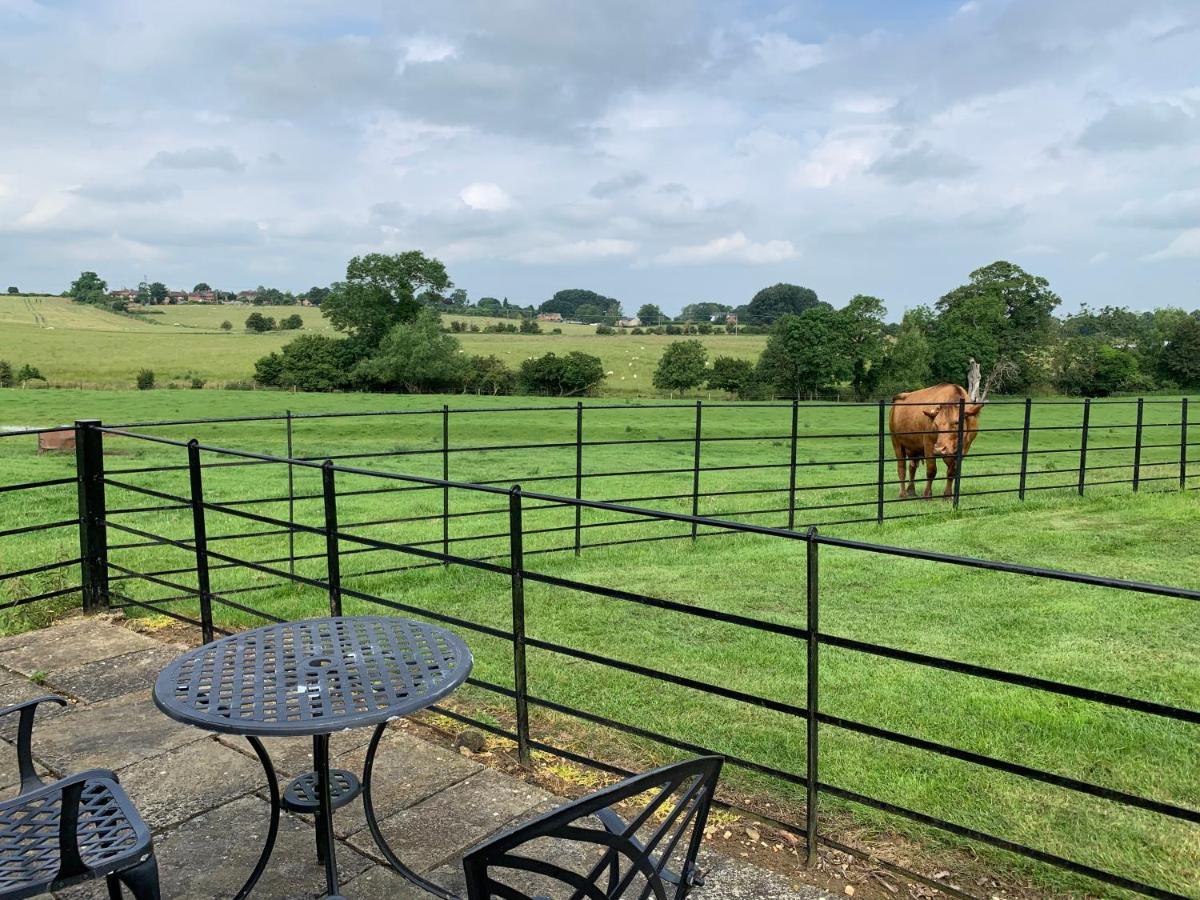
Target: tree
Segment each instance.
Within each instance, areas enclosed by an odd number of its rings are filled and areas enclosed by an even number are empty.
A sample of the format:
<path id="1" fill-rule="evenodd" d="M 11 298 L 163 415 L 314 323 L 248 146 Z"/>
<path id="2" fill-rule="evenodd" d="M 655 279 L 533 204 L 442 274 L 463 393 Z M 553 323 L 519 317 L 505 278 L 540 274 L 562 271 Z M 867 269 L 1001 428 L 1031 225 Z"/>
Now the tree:
<path id="1" fill-rule="evenodd" d="M 595 304 L 585 303 L 578 306 L 575 311 L 573 317 L 586 324 L 602 323 L 608 315 L 605 308 Z"/>
<path id="2" fill-rule="evenodd" d="M 259 285 L 255 291 L 255 295 L 253 301 L 253 305 L 268 305 L 277 306 L 294 304 L 295 300 L 294 296 L 289 292 L 285 292 L 276 288 L 271 288 Z"/>
<path id="3" fill-rule="evenodd" d="M 758 394 L 758 382 L 754 364 L 749 360 L 725 356 L 719 356 L 714 359 L 707 383 L 710 389 L 724 391 L 734 394 L 740 399 L 750 399 Z"/>
<path id="4" fill-rule="evenodd" d="M 169 294 L 167 286 L 161 282 L 157 281 L 150 284 L 148 288 L 150 299 L 154 304 L 162 304 L 167 302 Z"/>
<path id="5" fill-rule="evenodd" d="M 350 386 L 351 373 L 356 361 L 348 341 L 321 335 L 302 335 L 289 342 L 276 354 L 272 354 L 256 362 L 256 377 L 261 383 L 307 391 L 330 391 Z"/>
<path id="6" fill-rule="evenodd" d="M 751 300 L 746 309 L 745 319 L 748 324 L 772 324 L 785 315 L 798 315 L 820 303 L 816 292 L 809 288 L 787 283 L 778 283 L 758 291 Z"/>
<path id="7" fill-rule="evenodd" d="M 703 343 L 698 340 L 675 341 L 668 345 L 658 363 L 653 378 L 654 387 L 672 392 L 683 391 L 697 387 L 705 380 L 706 375 L 707 351 Z"/>
<path id="8" fill-rule="evenodd" d="M 562 358 L 551 352 L 522 362 L 517 375 L 518 386 L 523 392 L 562 396 L 592 394 L 605 377 L 602 361 L 597 357 L 574 350 Z"/>
<path id="9" fill-rule="evenodd" d="M 637 317 L 644 324 L 659 324 L 668 319 L 657 304 L 643 304 L 638 310 Z"/>
<path id="10" fill-rule="evenodd" d="M 594 321 L 603 318 L 616 318 L 621 316 L 621 306 L 618 300 L 584 289 L 565 289 L 556 292 L 551 299 L 543 302 L 537 310 L 542 313 L 559 313 L 566 319 L 582 318 L 579 311 L 581 306 L 586 306 Z"/>
<path id="11" fill-rule="evenodd" d="M 374 253 L 351 259 L 347 266 L 345 281 L 334 284 L 328 297 L 322 301 L 321 310 L 336 330 L 346 333 L 367 348 L 376 347 L 396 324 L 415 321 L 422 306 L 416 296 L 419 291 L 443 292 L 452 285 L 441 262 L 418 251 L 407 251 L 396 255 Z"/>
<path id="12" fill-rule="evenodd" d="M 873 296 L 859 294 L 854 296 L 840 313 L 845 331 L 845 343 L 851 366 L 851 382 L 856 398 L 862 400 L 871 396 L 878 386 L 882 374 L 883 348 L 883 318 L 886 311 L 883 301 Z"/>
<path id="13" fill-rule="evenodd" d="M 883 372 L 879 387 L 880 392 L 887 395 L 920 388 L 929 385 L 932 379 L 932 351 L 927 334 L 933 316 L 927 308 L 919 307 L 909 311 L 904 315 L 899 332 L 883 363 Z"/>
<path id="14" fill-rule="evenodd" d="M 1140 383 L 1136 357 L 1128 350 L 1112 346 L 1098 335 L 1069 337 L 1059 348 L 1054 385 L 1065 394 L 1102 397 L 1120 391 L 1136 387 Z"/>
<path id="15" fill-rule="evenodd" d="M 196 284 L 193 289 L 193 293 L 208 292 L 212 290 L 211 286 L 207 283 L 202 281 Z"/>
<path id="16" fill-rule="evenodd" d="M 304 296 L 310 303 L 317 306 L 321 306 L 324 301 L 330 294 L 330 288 L 324 287 L 314 286 L 307 291 Z"/>
<path id="17" fill-rule="evenodd" d="M 483 297 L 477 302 L 476 307 L 481 314 L 492 316 L 498 316 L 502 315 L 504 309 L 500 300 L 493 297 Z"/>
<path id="18" fill-rule="evenodd" d="M 680 315 L 681 320 L 690 322 L 709 321 L 715 316 L 723 317 L 733 311 L 733 307 L 723 304 L 712 302 L 701 302 L 684 306 Z"/>
<path id="19" fill-rule="evenodd" d="M 494 355 L 485 356 L 473 355 L 468 360 L 463 385 L 464 390 L 480 394 L 489 394 L 493 395 L 512 392 L 515 382 L 515 373 L 500 359 Z"/>
<path id="20" fill-rule="evenodd" d="M 303 322 L 300 314 L 292 314 L 280 320 L 279 327 L 282 330 L 295 330 L 303 327 Z"/>
<path id="21" fill-rule="evenodd" d="M 68 290 L 69 295 L 77 302 L 94 304 L 103 303 L 106 297 L 107 283 L 94 272 L 85 270 L 70 286 Z"/>
<path id="22" fill-rule="evenodd" d="M 16 295 L 20 293 L 19 287 L 15 286 L 8 286 L 7 293 L 11 295 Z"/>
<path id="23" fill-rule="evenodd" d="M 542 334 L 540 324 L 534 318 L 524 318 L 520 320 L 519 328 L 519 332 L 523 334 Z"/>
<path id="24" fill-rule="evenodd" d="M 276 325 L 275 320 L 269 317 L 265 317 L 262 313 L 255 311 L 250 314 L 245 321 L 245 327 L 247 331 L 255 333 L 264 333 L 275 329 Z"/>
<path id="25" fill-rule="evenodd" d="M 232 330 L 232 324 L 229 320 L 225 320 L 221 323 L 220 327 L 222 331 L 228 332 Z"/>
<path id="26" fill-rule="evenodd" d="M 146 390 L 153 389 L 155 385 L 155 373 L 151 370 L 143 367 L 138 373 L 136 377 L 136 387 L 140 390 Z"/>
<path id="27" fill-rule="evenodd" d="M 1163 369 L 1166 375 L 1185 389 L 1194 389 L 1200 387 L 1200 317 L 1195 312 L 1180 319 L 1169 333 L 1168 340 L 1163 352 Z"/>
<path id="28" fill-rule="evenodd" d="M 0 388 L 11 388 L 14 384 L 14 379 L 12 367 L 7 360 L 0 360 Z"/>
<path id="29" fill-rule="evenodd" d="M 1018 369 L 1009 383 L 1014 390 L 1027 390 L 1044 379 L 1044 360 L 1053 332 L 1053 311 L 1061 302 L 1045 278 L 1028 273 L 1014 264 L 1001 260 L 971 272 L 969 282 L 944 295 L 936 304 L 939 315 L 933 336 L 935 377 L 956 383 L 961 381 L 970 357 L 974 357 L 986 371 L 1002 355 Z M 977 349 L 970 346 L 972 342 L 978 342 Z"/>
<path id="30" fill-rule="evenodd" d="M 366 385 L 412 393 L 455 389 L 463 383 L 467 363 L 460 355 L 460 346 L 457 339 L 441 331 L 439 318 L 436 312 L 425 310 L 413 321 L 394 324 L 373 355 L 359 363 L 355 373 Z"/>
<path id="31" fill-rule="evenodd" d="M 845 334 L 839 314 L 827 304 L 821 304 L 796 315 L 785 315 L 774 326 L 758 364 L 760 378 L 783 396 L 796 399 L 815 394 L 822 388 L 833 384 L 846 376 L 848 367 L 844 344 Z"/>

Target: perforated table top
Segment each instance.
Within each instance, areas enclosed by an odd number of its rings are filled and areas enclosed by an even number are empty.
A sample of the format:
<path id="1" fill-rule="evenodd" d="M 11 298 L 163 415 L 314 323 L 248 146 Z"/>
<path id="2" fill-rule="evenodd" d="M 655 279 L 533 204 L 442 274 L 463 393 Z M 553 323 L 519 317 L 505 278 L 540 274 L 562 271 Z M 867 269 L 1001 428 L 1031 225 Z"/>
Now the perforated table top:
<path id="1" fill-rule="evenodd" d="M 154 686 L 154 702 L 168 717 L 215 732 L 260 736 L 328 734 L 349 728 L 369 726 L 425 708 L 450 693 L 465 680 L 472 666 L 471 652 L 459 637 L 445 629 L 404 618 L 367 616 L 312 619 L 271 625 L 225 637 L 187 653 L 170 663 L 159 675 Z"/>

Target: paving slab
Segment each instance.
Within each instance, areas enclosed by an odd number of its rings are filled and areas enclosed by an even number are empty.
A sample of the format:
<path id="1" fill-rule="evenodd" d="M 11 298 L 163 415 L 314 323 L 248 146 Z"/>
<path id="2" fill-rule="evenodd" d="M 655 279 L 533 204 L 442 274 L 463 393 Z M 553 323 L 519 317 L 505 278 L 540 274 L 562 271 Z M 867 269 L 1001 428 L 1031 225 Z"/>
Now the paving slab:
<path id="1" fill-rule="evenodd" d="M 177 749 L 145 759 L 119 771 L 121 782 L 149 827 L 155 832 L 176 825 L 225 803 L 254 792 L 265 784 L 265 775 L 258 761 L 235 751 L 212 738 L 193 742 Z"/>
<path id="2" fill-rule="evenodd" d="M 262 738 L 276 771 L 286 780 L 313 770 L 312 737 Z M 334 767 L 351 768 L 343 763 L 347 755 L 369 743 L 373 728 L 359 728 L 331 734 L 331 759 Z M 238 751 L 257 758 L 245 738 L 232 735 L 220 735 L 221 742 Z"/>
<path id="3" fill-rule="evenodd" d="M 208 733 L 172 722 L 155 707 L 148 692 L 138 692 L 78 708 L 69 715 L 57 716 L 42 724 L 34 736 L 35 755 L 59 771 L 78 771 L 93 767 L 120 769 L 142 760 L 207 737 Z"/>
<path id="4" fill-rule="evenodd" d="M 47 677 L 47 683 L 58 692 L 63 692 L 89 702 L 99 702 L 136 691 L 149 691 L 161 671 L 181 653 L 180 649 L 161 646 L 95 661 L 54 673 Z"/>
<path id="5" fill-rule="evenodd" d="M 420 873 L 428 872 L 457 857 L 466 849 L 536 807 L 553 799 L 547 792 L 488 769 L 482 770 L 419 803 L 381 821 L 380 825 L 385 838 L 396 853 L 410 867 Z M 369 856 L 377 853 L 369 830 L 364 828 L 349 837 L 350 843 Z"/>
<path id="6" fill-rule="evenodd" d="M 142 650 L 161 648 L 163 643 L 102 618 L 79 616 L 72 617 L 50 627 L 0 639 L 0 666 L 27 676 L 39 673 L 51 674 L 92 662 Z"/>
<path id="7" fill-rule="evenodd" d="M 425 741 L 398 728 L 393 728 L 382 738 L 376 755 L 372 783 L 373 804 L 378 818 L 383 819 L 414 805 L 481 770 L 482 766 L 453 751 Z M 334 833 L 343 838 L 364 828 L 366 824 L 362 803 L 356 800 L 336 812 Z M 361 747 L 337 760 L 336 764 L 362 777 L 367 747 Z"/>
<path id="8" fill-rule="evenodd" d="M 817 887 L 778 875 L 745 861 L 706 852 L 702 849 L 698 857 L 698 867 L 705 875 L 706 885 L 688 896 L 693 900 L 819 900 L 836 896 Z"/>
<path id="9" fill-rule="evenodd" d="M 269 822 L 269 804 L 255 797 L 247 797 L 224 805 L 154 837 L 163 898 L 227 898 L 234 895 L 252 871 L 264 843 Z M 316 862 L 314 829 L 304 822 L 286 814 L 281 817 L 277 842 L 265 873 L 252 893 L 253 900 L 294 900 L 319 896 L 324 891 L 324 869 Z M 343 844 L 338 849 L 339 874 L 343 883 L 362 873 L 372 863 Z M 103 882 L 62 891 L 57 896 L 74 900 L 100 900 L 107 897 Z"/>
<path id="10" fill-rule="evenodd" d="M 4 708 L 24 701 L 59 693 L 47 685 L 38 684 L 19 676 L 14 680 L 0 685 L 0 708 Z M 41 729 L 47 721 L 75 708 L 75 704 L 69 702 L 65 707 L 54 702 L 38 705 L 35 720 L 33 745 L 36 757 L 37 744 Z M 0 738 L 12 742 L 16 739 L 20 716 L 17 712 L 0 719 Z"/>

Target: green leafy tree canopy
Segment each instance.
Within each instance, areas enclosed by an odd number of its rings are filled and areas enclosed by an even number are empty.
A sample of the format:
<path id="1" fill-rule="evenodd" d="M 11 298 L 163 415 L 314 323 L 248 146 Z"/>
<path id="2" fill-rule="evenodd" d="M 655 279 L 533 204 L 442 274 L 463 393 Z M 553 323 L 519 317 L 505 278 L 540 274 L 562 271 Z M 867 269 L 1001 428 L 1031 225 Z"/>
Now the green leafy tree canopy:
<path id="1" fill-rule="evenodd" d="M 452 286 L 443 263 L 416 250 L 393 255 L 374 253 L 351 259 L 347 266 L 345 280 L 334 284 L 329 295 L 321 303 L 322 312 L 336 329 L 350 335 L 366 347 L 376 347 L 396 324 L 414 321 L 422 308 L 417 294 L 432 292 L 438 295 Z"/>
<path id="2" fill-rule="evenodd" d="M 698 387 L 706 378 L 707 351 L 702 341 L 694 340 L 675 341 L 668 345 L 658 363 L 653 378 L 654 387 L 672 392 L 689 390 Z"/>
<path id="3" fill-rule="evenodd" d="M 786 283 L 778 283 L 758 291 L 747 306 L 745 313 L 746 324 L 771 325 L 785 315 L 798 315 L 818 305 L 820 301 L 815 291 L 807 287 Z"/>

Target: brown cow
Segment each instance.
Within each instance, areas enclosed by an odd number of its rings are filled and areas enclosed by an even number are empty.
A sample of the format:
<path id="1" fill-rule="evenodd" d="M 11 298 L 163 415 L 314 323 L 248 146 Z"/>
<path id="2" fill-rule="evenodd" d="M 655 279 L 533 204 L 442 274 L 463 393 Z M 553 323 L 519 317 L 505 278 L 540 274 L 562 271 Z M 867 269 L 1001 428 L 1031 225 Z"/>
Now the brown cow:
<path id="1" fill-rule="evenodd" d="M 943 497 L 952 496 L 957 457 L 960 399 L 965 416 L 962 426 L 964 456 L 972 445 L 978 429 L 979 416 L 991 385 L 991 377 L 981 396 L 979 389 L 980 370 L 973 358 L 969 375 L 969 390 L 953 384 L 943 384 L 894 395 L 890 418 L 891 442 L 897 459 L 901 500 L 915 495 L 915 478 L 919 461 L 925 459 L 927 480 L 924 496 L 928 500 L 932 495 L 932 486 L 937 473 L 937 458 L 941 456 L 946 466 L 946 484 Z M 907 460 L 908 465 L 907 484 L 905 466 Z"/>

